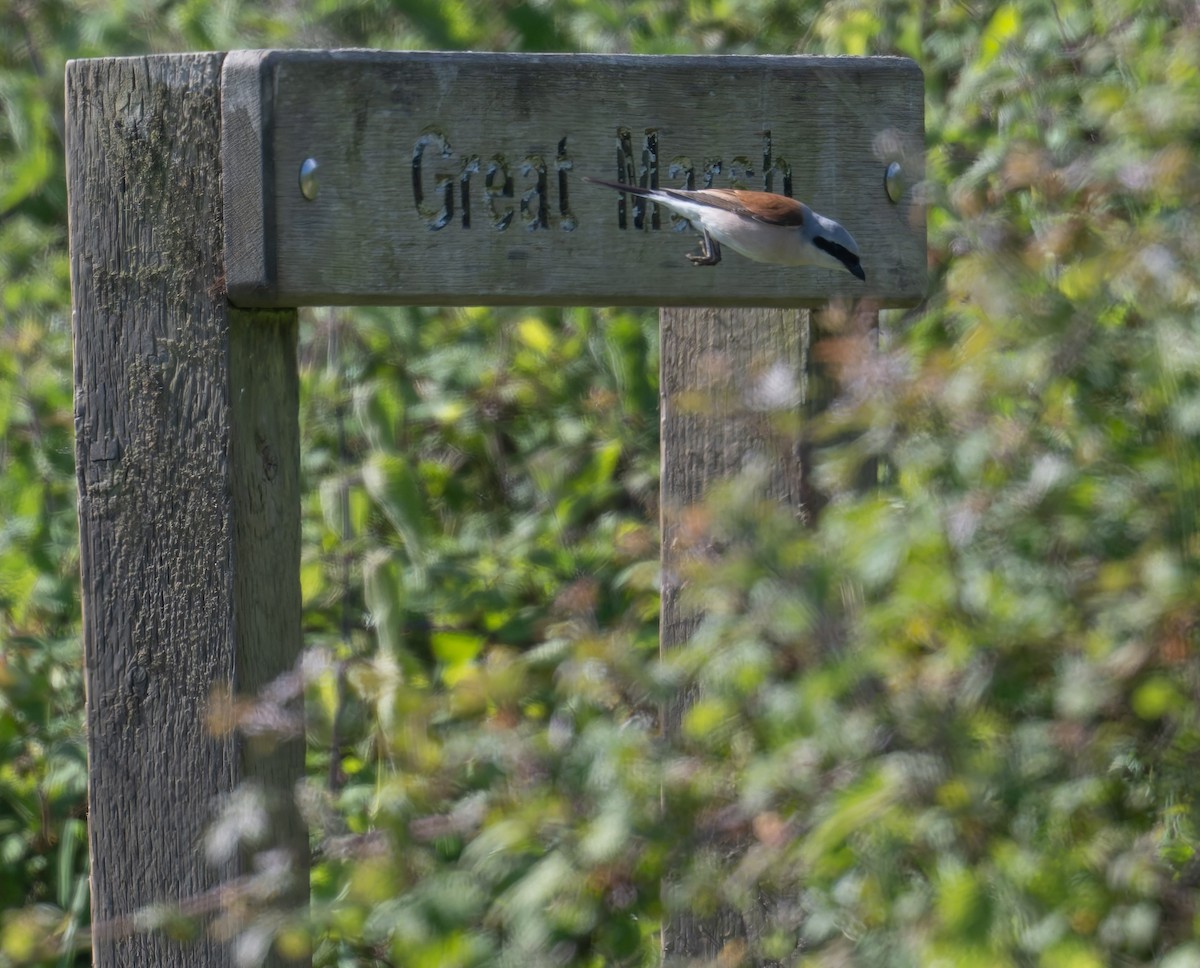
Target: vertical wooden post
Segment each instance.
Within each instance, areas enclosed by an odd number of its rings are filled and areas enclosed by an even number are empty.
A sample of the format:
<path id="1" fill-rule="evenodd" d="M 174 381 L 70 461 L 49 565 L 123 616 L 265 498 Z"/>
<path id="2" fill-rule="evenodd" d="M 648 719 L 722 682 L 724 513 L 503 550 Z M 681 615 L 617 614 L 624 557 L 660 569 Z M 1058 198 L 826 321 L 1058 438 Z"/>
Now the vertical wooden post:
<path id="1" fill-rule="evenodd" d="M 801 310 L 759 309 L 663 309 L 660 314 L 661 342 L 661 444 L 662 592 L 660 648 L 665 651 L 685 643 L 698 625 L 699 617 L 680 610 L 681 570 L 686 554 L 679 540 L 680 513 L 703 499 L 710 485 L 738 474 L 752 458 L 769 461 L 764 494 L 811 516 L 818 514 L 821 498 L 811 482 L 811 442 L 805 439 L 805 423 L 829 402 L 828 369 L 821 361 L 811 313 Z M 713 917 L 675 916 L 664 926 L 663 949 L 666 963 L 717 960 L 726 944 L 759 931 L 764 911 L 747 914 L 723 909 Z M 675 731 L 694 696 L 681 694 L 666 712 L 664 729 Z M 783 447 L 773 419 L 790 410 L 798 421 L 795 437 Z"/>
<path id="2" fill-rule="evenodd" d="M 668 649 L 688 639 L 697 619 L 679 613 L 678 552 L 676 537 L 679 512 L 701 501 L 710 485 L 740 472 L 748 458 L 757 453 L 769 456 L 765 446 L 772 433 L 769 422 L 781 403 L 772 393 L 788 394 L 787 381 L 791 380 L 796 412 L 801 408 L 808 342 L 809 312 L 801 310 L 765 309 L 664 309 L 660 311 L 661 348 L 660 363 L 662 582 L 661 648 Z M 789 454 L 770 453 L 772 464 L 768 488 L 772 497 L 800 506 L 804 489 L 799 441 Z"/>
<path id="3" fill-rule="evenodd" d="M 660 313 L 661 345 L 660 407 L 662 460 L 661 475 L 662 589 L 660 648 L 666 651 L 687 641 L 699 620 L 679 610 L 680 568 L 685 558 L 678 539 L 681 512 L 700 501 L 710 485 L 739 473 L 747 460 L 759 455 L 771 462 L 766 491 L 777 500 L 801 506 L 806 488 L 800 439 L 783 452 L 769 440 L 776 435 L 770 420 L 782 409 L 802 410 L 810 324 L 808 311 L 773 309 L 663 309 Z M 663 951 L 666 963 L 716 960 L 727 941 L 747 934 L 740 914 L 724 910 L 709 920 L 679 915 L 664 925 Z M 665 729 L 675 730 L 692 697 L 682 696 L 666 711 Z"/>
<path id="4" fill-rule="evenodd" d="M 89 814 L 95 966 L 232 965 L 231 943 L 206 935 L 190 943 L 132 930 L 131 916 L 147 905 L 181 903 L 195 910 L 213 909 L 242 871 L 239 855 L 214 866 L 205 856 L 203 835 L 221 795 L 255 779 L 280 810 L 269 826 L 272 842 L 293 849 L 300 863 L 296 895 L 307 894 L 305 835 L 292 804 L 292 787 L 303 773 L 303 738 L 263 752 L 208 727 L 208 707 L 213 693 L 248 693 L 293 665 L 299 653 L 299 456 L 295 310 L 245 313 L 231 309 L 225 298 L 220 155 L 220 71 L 223 54 L 196 54 L 71 62 L 67 69 L 67 143 L 75 355 L 75 406 L 89 762 Z"/>

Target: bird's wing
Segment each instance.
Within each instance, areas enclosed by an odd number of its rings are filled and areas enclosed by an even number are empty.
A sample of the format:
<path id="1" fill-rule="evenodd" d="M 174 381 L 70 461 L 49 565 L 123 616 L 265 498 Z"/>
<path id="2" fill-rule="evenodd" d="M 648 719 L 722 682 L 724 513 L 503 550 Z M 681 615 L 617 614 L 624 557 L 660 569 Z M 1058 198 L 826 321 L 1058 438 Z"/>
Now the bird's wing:
<path id="1" fill-rule="evenodd" d="M 805 224 L 804 207 L 797 200 L 779 194 L 746 190 L 713 188 L 693 191 L 667 188 L 649 188 L 621 183 L 584 175 L 584 181 L 640 196 L 645 196 L 668 202 L 672 200 L 688 206 L 699 205 L 723 210 L 767 224 L 789 227 L 799 227 Z"/>
<path id="2" fill-rule="evenodd" d="M 773 193 L 731 189 L 707 189 L 701 191 L 684 193 L 693 201 L 719 208 L 768 224 L 790 227 L 801 227 L 805 222 L 804 210 L 801 203 L 789 197 Z"/>

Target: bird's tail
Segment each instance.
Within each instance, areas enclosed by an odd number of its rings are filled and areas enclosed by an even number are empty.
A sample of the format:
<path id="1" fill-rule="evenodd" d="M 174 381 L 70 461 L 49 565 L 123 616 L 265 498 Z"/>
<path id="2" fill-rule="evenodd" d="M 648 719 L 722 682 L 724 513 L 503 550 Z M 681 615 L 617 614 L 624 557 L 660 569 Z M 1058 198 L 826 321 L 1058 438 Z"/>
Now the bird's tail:
<path id="1" fill-rule="evenodd" d="M 625 184 L 618 182 L 587 176 L 583 176 L 584 181 L 614 189 L 620 191 L 639 196 L 650 196 L 655 194 L 656 190 L 639 186 Z"/>

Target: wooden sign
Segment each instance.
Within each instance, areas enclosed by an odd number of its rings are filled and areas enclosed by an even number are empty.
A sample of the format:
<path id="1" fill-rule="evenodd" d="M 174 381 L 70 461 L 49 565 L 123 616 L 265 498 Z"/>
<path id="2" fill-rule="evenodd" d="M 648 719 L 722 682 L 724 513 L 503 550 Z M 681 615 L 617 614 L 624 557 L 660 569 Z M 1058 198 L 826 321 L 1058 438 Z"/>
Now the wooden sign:
<path id="1" fill-rule="evenodd" d="M 925 287 L 923 76 L 908 59 L 735 56 L 665 57 L 337 51 L 251 51 L 228 54 L 222 77 L 222 139 L 228 295 L 235 304 L 257 307 L 362 304 L 494 304 L 764 306 L 814 306 L 835 297 L 872 297 L 885 306 L 919 302 Z M 764 266 L 729 250 L 717 266 L 694 267 L 685 255 L 698 250 L 698 234 L 687 222 L 658 205 L 585 182 L 584 175 L 651 187 L 757 189 L 792 195 L 845 226 L 859 244 L 866 281 L 829 268 Z"/>

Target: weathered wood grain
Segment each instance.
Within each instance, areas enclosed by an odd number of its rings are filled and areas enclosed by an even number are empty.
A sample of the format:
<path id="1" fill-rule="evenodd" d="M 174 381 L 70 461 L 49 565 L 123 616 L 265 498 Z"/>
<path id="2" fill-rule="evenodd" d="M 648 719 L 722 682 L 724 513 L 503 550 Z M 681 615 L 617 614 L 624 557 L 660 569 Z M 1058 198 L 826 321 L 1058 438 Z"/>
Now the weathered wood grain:
<path id="1" fill-rule="evenodd" d="M 779 437 L 779 414 L 802 413 L 810 321 L 807 312 L 775 309 L 663 309 L 660 314 L 661 349 L 660 365 L 662 588 L 662 646 L 665 650 L 688 639 L 697 619 L 681 614 L 678 605 L 680 559 L 683 554 L 677 535 L 682 513 L 701 502 L 711 485 L 739 474 L 752 459 L 767 466 L 765 489 L 774 498 L 800 507 L 804 486 L 800 439 L 789 442 Z"/>
<path id="2" fill-rule="evenodd" d="M 89 764 L 89 814 L 95 966 L 227 966 L 233 962 L 230 943 L 205 935 L 191 944 L 136 930 L 131 916 L 148 905 L 181 903 L 195 911 L 218 907 L 223 892 L 243 871 L 239 857 L 214 866 L 205 857 L 203 837 L 219 799 L 245 779 L 257 779 L 280 807 L 271 834 L 299 854 L 303 882 L 305 834 L 289 802 L 303 767 L 302 740 L 266 752 L 208 728 L 210 696 L 252 690 L 293 665 L 299 652 L 299 503 L 295 311 L 248 313 L 232 310 L 225 298 L 220 160 L 220 53 L 74 61 L 67 66 L 67 142 L 75 354 L 75 408 Z"/>
<path id="3" fill-rule="evenodd" d="M 913 62 L 904 58 L 690 57 L 334 51 L 254 51 L 231 54 L 225 63 L 226 192 L 230 296 L 242 305 L 467 304 L 813 306 L 836 296 L 877 298 L 882 305 L 910 305 L 923 297 L 926 271 L 925 220 L 919 200 L 923 169 L 923 75 Z M 680 187 L 744 187 L 792 194 L 848 227 L 862 249 L 866 284 L 842 271 L 760 265 L 730 251 L 716 268 L 695 268 L 684 257 L 696 247 L 697 234 L 668 212 L 582 181 L 583 175 Z M 897 204 L 887 198 L 883 174 L 891 161 L 902 161 L 910 189 Z M 315 199 L 303 196 L 299 168 L 309 157 L 318 163 Z"/>
<path id="4" fill-rule="evenodd" d="M 813 358 L 813 322 L 806 311 L 767 309 L 663 309 L 660 314 L 661 346 L 660 405 L 662 462 L 661 471 L 662 594 L 660 648 L 666 652 L 687 642 L 702 617 L 679 606 L 688 558 L 711 553 L 696 531 L 703 528 L 703 515 L 688 517 L 714 484 L 733 478 L 753 462 L 764 494 L 807 515 L 814 509 L 805 423 L 813 408 L 818 369 Z M 762 932 L 773 912 L 770 900 L 763 898 L 761 909 L 751 912 L 725 910 L 710 919 L 678 914 L 664 925 L 663 946 L 666 964 L 721 963 L 723 949 L 732 941 Z M 664 712 L 664 729 L 675 732 L 696 696 L 682 693 Z"/>

